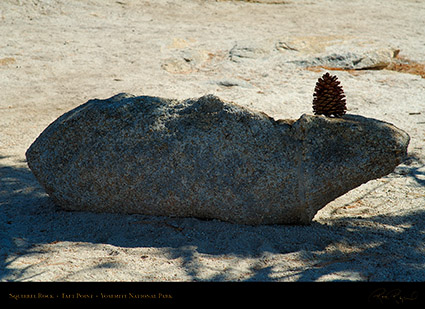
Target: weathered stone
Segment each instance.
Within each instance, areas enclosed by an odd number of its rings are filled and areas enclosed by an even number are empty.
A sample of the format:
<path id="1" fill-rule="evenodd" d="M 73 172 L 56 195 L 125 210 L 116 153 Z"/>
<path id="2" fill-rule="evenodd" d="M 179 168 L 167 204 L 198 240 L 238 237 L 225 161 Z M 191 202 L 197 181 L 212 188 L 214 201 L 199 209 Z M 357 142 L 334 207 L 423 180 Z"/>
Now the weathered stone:
<path id="1" fill-rule="evenodd" d="M 362 70 L 367 69 L 381 69 L 385 68 L 392 63 L 399 52 L 399 49 L 388 46 L 380 42 L 365 40 L 344 36 L 310 36 L 304 37 L 294 37 L 284 38 L 278 41 L 275 45 L 275 49 L 280 52 L 285 53 L 285 57 L 293 59 L 288 62 L 307 67 L 316 67 L 314 66 L 342 69 Z M 289 57 L 288 51 L 293 56 Z"/>
<path id="2" fill-rule="evenodd" d="M 220 86 L 227 87 L 236 87 L 251 88 L 255 88 L 251 84 L 243 80 L 234 78 L 230 78 L 228 79 L 223 79 L 211 82 L 212 84 L 216 84 Z"/>
<path id="3" fill-rule="evenodd" d="M 258 41 L 254 41 L 250 40 L 251 41 L 245 41 L 237 42 L 229 52 L 229 59 L 234 62 L 239 62 L 245 59 L 256 59 L 264 57 L 270 54 L 271 50 L 272 50 L 272 46 L 271 42 L 267 42 L 263 40 Z"/>
<path id="4" fill-rule="evenodd" d="M 361 52 L 354 52 L 332 53 L 303 60 L 296 60 L 291 62 L 304 66 L 319 66 L 344 69 L 354 69 L 358 70 L 369 69 L 382 69 L 388 66 L 393 60 L 398 51 L 389 49 L 383 49 L 381 50 L 373 50 Z"/>
<path id="5" fill-rule="evenodd" d="M 26 153 L 28 164 L 36 177 L 54 201 L 64 209 L 82 211 L 131 213 L 215 219 L 244 224 L 309 224 L 319 209 L 339 196 L 364 183 L 392 172 L 406 154 L 409 138 L 405 132 L 385 122 L 354 115 L 346 115 L 341 118 L 327 118 L 323 116 L 302 115 L 298 120 L 275 120 L 262 113 L 258 113 L 210 95 L 181 101 L 144 96 L 136 97 L 124 93 L 105 100 L 92 100 L 59 117 L 39 136 Z"/>
<path id="6" fill-rule="evenodd" d="M 172 56 L 164 60 L 161 66 L 163 69 L 170 73 L 179 74 L 184 74 L 189 73 L 195 71 L 201 67 L 209 58 L 209 54 L 207 51 L 188 48 L 175 51 Z"/>

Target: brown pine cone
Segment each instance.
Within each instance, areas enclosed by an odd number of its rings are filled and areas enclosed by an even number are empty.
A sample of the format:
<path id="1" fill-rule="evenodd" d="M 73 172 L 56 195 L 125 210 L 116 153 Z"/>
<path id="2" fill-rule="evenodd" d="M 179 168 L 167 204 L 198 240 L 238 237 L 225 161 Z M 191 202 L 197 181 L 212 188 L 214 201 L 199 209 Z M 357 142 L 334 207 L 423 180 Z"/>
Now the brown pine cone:
<path id="1" fill-rule="evenodd" d="M 328 73 L 326 73 L 317 81 L 313 96 L 314 96 L 313 103 L 313 111 L 315 115 L 324 115 L 328 117 L 332 115 L 336 117 L 340 117 L 346 113 L 346 104 L 344 92 L 336 76 L 333 76 Z"/>

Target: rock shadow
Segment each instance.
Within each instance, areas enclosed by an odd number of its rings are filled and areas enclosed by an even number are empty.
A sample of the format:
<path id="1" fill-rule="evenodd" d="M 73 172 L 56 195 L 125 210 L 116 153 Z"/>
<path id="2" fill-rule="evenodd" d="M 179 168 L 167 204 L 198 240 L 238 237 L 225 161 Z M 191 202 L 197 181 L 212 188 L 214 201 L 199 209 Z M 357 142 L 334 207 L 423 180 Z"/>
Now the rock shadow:
<path id="1" fill-rule="evenodd" d="M 220 259 L 229 256 L 253 261 L 249 268 L 249 275 L 242 279 L 249 281 L 316 281 L 325 280 L 335 274 L 347 274 L 347 280 L 378 281 L 420 281 L 425 279 L 425 262 L 423 233 L 425 229 L 425 210 L 397 216 L 383 216 L 364 219 L 350 218 L 335 220 L 331 218 L 325 223 L 314 222 L 308 226 L 291 226 L 283 225 L 253 226 L 232 224 L 214 220 L 209 221 L 190 218 L 170 218 L 139 215 L 103 214 L 61 211 L 44 192 L 29 169 L 2 165 L 0 169 L 0 205 L 1 209 L 0 224 L 1 243 L 0 250 L 0 281 L 28 281 L 37 280 L 33 274 L 31 278 L 26 272 L 33 264 L 20 269 L 12 268 L 13 261 L 25 255 L 36 255 L 41 245 L 62 242 L 74 242 L 94 244 L 107 244 L 121 248 L 160 248 L 171 259 L 180 258 L 185 272 L 191 281 L 230 281 L 227 271 L 218 271 L 207 279 L 201 276 L 204 266 L 199 259 L 199 255 Z M 296 254 L 305 266 L 290 267 L 287 254 Z M 405 177 L 413 177 L 410 171 Z M 273 262 L 266 262 L 272 257 Z M 394 228 L 384 228 L 389 225 Z"/>

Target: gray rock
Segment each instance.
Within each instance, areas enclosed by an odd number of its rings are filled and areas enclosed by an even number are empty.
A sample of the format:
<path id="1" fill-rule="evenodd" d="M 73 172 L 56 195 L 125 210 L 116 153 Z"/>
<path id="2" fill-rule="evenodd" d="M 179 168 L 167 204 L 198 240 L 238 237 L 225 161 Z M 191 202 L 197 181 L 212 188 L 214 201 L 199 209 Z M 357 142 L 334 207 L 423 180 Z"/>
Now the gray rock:
<path id="1" fill-rule="evenodd" d="M 250 88 L 254 88 L 251 84 L 247 82 L 240 79 L 234 78 L 230 78 L 228 79 L 224 79 L 211 82 L 211 83 L 216 84 L 220 86 L 227 87 L 237 87 Z"/>
<path id="2" fill-rule="evenodd" d="M 384 69 L 394 61 L 400 50 L 385 43 L 372 40 L 366 40 L 353 37 L 341 36 L 311 36 L 305 37 L 301 36 L 295 37 L 282 38 L 275 43 L 275 49 L 284 55 L 285 58 L 289 59 L 287 62 L 306 67 L 313 67 L 318 66 L 342 69 L 352 69 L 356 70 L 375 69 Z"/>
<path id="3" fill-rule="evenodd" d="M 270 54 L 272 47 L 267 45 L 271 45 L 270 42 L 262 41 L 257 42 L 249 40 L 251 41 L 244 41 L 236 43 L 233 47 L 229 52 L 229 57 L 231 61 L 235 62 L 239 62 L 245 59 L 255 59 L 264 57 Z"/>
<path id="4" fill-rule="evenodd" d="M 302 115 L 298 120 L 275 120 L 262 113 L 258 113 L 210 95 L 197 99 L 177 100 L 121 94 L 106 100 L 92 100 L 61 116 L 42 132 L 26 153 L 28 165 L 40 183 L 55 202 L 64 209 L 81 211 L 133 213 L 223 220 L 243 224 L 309 224 L 319 209 L 339 196 L 364 183 L 392 172 L 406 154 L 409 138 L 405 132 L 385 122 L 354 115 L 346 115 L 342 118 L 327 118 L 323 116 Z"/>
<path id="5" fill-rule="evenodd" d="M 396 51 L 390 50 L 377 50 L 361 53 L 352 52 L 340 53 L 333 53 L 304 60 L 289 61 L 303 66 L 316 66 L 333 67 L 333 68 L 362 70 L 365 69 L 382 69 L 386 67 L 393 61 Z"/>

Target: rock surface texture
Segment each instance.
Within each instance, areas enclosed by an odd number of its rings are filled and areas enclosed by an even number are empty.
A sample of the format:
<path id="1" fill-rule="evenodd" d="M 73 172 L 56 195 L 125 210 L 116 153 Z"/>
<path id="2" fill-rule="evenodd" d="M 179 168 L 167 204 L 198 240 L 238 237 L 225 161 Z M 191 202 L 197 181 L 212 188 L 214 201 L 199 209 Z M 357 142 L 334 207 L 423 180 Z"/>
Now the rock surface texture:
<path id="1" fill-rule="evenodd" d="M 255 112 L 210 95 L 197 99 L 175 100 L 144 96 L 137 97 L 127 94 L 120 94 L 106 100 L 92 100 L 59 117 L 39 136 L 26 153 L 28 165 L 45 190 L 58 205 L 67 210 L 103 212 L 112 212 L 214 219 L 243 224 L 309 224 L 319 209 L 339 196 L 368 181 L 391 173 L 406 154 L 409 138 L 405 132 L 388 123 L 355 115 L 346 115 L 341 118 L 328 118 L 323 116 L 303 115 L 297 120 L 275 120 L 263 113 Z"/>

